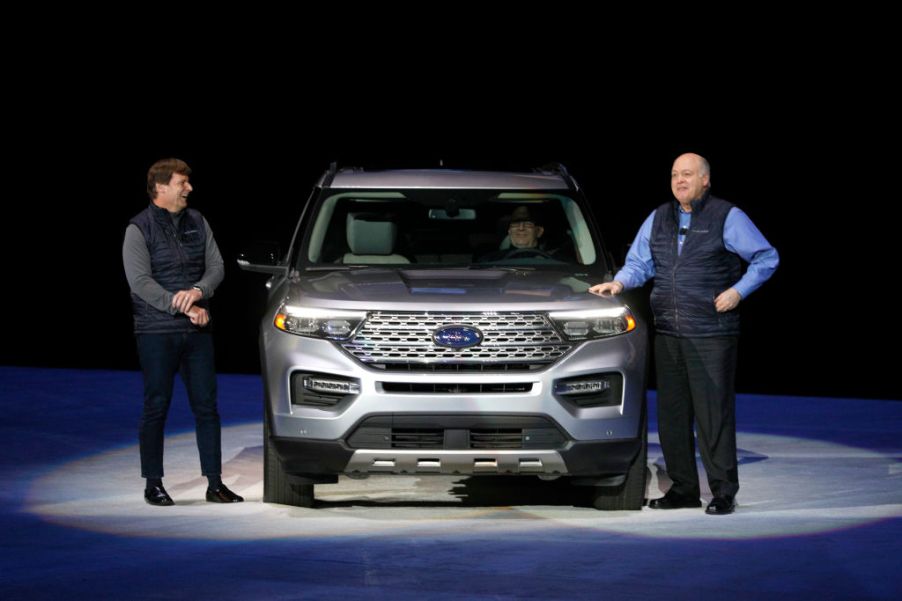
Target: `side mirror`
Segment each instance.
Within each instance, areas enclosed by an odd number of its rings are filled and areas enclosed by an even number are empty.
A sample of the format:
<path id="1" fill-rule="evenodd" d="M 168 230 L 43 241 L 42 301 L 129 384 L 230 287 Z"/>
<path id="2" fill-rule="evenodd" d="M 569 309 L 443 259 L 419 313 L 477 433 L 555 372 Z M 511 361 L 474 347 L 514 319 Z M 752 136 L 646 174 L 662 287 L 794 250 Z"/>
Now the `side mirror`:
<path id="1" fill-rule="evenodd" d="M 258 241 L 246 245 L 238 255 L 237 262 L 240 268 L 247 271 L 277 275 L 285 272 L 287 266 L 279 264 L 281 254 L 279 245 L 275 242 L 263 241 Z"/>

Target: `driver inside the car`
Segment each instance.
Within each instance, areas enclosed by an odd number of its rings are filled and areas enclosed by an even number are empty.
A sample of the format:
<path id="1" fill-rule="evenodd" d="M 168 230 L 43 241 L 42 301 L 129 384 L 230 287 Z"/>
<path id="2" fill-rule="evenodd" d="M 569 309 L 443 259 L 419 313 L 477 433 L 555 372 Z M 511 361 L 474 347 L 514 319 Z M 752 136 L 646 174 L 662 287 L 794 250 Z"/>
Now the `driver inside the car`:
<path id="1" fill-rule="evenodd" d="M 545 240 L 541 237 L 545 232 L 545 227 L 541 224 L 545 223 L 539 208 L 525 205 L 520 205 L 512 211 L 508 219 L 507 234 L 499 246 L 499 250 L 482 255 L 477 259 L 481 263 L 490 263 L 500 261 L 516 261 L 541 259 L 559 261 L 554 255 L 554 251 L 545 250 Z"/>
<path id="2" fill-rule="evenodd" d="M 539 248 L 539 239 L 544 234 L 544 229 L 540 224 L 541 222 L 537 213 L 525 205 L 521 205 L 514 210 L 511 215 L 508 231 L 510 238 L 511 246 L 518 249 L 533 248 Z"/>
<path id="3" fill-rule="evenodd" d="M 541 238 L 544 232 L 543 221 L 538 211 L 525 205 L 520 205 L 515 208 L 510 215 L 507 234 L 501 244 L 500 249 L 481 256 L 478 262 L 491 262 L 541 257 L 551 258 L 550 254 L 543 250 Z"/>

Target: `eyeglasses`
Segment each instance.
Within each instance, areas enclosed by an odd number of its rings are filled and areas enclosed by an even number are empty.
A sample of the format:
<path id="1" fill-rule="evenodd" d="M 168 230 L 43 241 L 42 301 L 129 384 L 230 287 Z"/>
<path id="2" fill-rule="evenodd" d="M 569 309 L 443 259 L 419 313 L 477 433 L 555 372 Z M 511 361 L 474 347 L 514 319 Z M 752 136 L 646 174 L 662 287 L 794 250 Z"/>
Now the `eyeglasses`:
<path id="1" fill-rule="evenodd" d="M 515 222 L 510 222 L 510 229 L 531 229 L 535 228 L 535 223 L 528 221 L 519 221 Z"/>

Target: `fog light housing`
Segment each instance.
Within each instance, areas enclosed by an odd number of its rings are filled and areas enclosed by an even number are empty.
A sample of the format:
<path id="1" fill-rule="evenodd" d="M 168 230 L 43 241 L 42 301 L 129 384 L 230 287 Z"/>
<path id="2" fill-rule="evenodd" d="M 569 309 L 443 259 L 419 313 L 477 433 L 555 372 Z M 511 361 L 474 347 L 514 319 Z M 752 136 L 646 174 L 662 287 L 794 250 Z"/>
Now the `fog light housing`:
<path id="1" fill-rule="evenodd" d="M 344 377 L 328 374 L 305 372 L 293 372 L 290 379 L 290 396 L 292 405 L 303 405 L 321 408 L 325 409 L 335 407 L 344 401 L 354 399 L 361 391 L 361 385 L 358 379 Z"/>
<path id="2" fill-rule="evenodd" d="M 302 379 L 304 388 L 312 391 L 333 394 L 360 394 L 360 387 L 359 383 L 353 381 L 328 379 L 314 376 L 307 376 Z"/>
<path id="3" fill-rule="evenodd" d="M 592 379 L 590 380 L 578 380 L 560 381 L 555 384 L 554 391 L 555 394 L 564 395 L 589 394 L 598 394 L 610 389 L 610 382 L 606 379 Z"/>
<path id="4" fill-rule="evenodd" d="M 618 406 L 622 403 L 623 391 L 623 376 L 618 372 L 608 372 L 610 373 L 589 374 L 555 381 L 552 388 L 553 395 L 561 401 L 582 408 L 613 406 Z"/>

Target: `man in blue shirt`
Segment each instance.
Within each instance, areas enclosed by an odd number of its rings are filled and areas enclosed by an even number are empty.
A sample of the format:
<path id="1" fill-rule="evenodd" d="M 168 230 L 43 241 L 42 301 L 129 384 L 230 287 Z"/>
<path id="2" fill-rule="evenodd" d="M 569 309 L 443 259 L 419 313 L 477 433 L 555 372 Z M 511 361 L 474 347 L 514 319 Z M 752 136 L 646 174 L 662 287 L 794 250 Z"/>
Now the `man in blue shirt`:
<path id="1" fill-rule="evenodd" d="M 705 513 L 720 516 L 734 512 L 738 481 L 735 426 L 735 374 L 739 329 L 739 303 L 771 277 L 779 262 L 778 254 L 742 210 L 710 194 L 710 165 L 698 154 L 686 153 L 674 160 L 671 175 L 671 187 L 675 200 L 659 206 L 643 224 L 627 256 L 626 263 L 612 281 L 592 286 L 589 291 L 599 295 L 615 295 L 654 279 L 650 302 L 656 326 L 655 353 L 658 388 L 658 424 L 662 450 L 672 485 L 664 497 L 650 501 L 649 506 L 654 509 L 701 507 L 699 482 L 695 461 L 694 420 L 699 449 L 713 496 Z M 742 261 L 750 264 L 743 274 Z"/>

